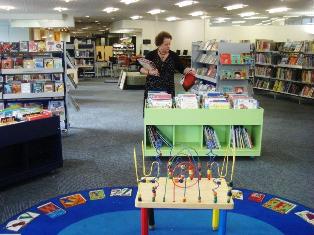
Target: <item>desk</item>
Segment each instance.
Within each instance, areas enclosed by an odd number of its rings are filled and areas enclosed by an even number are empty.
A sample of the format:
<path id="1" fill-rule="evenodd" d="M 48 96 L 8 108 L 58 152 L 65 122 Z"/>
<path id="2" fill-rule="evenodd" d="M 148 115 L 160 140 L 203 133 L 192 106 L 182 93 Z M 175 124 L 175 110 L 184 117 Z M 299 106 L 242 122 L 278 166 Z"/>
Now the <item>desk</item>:
<path id="1" fill-rule="evenodd" d="M 218 233 L 220 235 L 225 235 L 226 231 L 227 210 L 232 210 L 234 207 L 234 203 L 232 198 L 228 199 L 227 195 L 229 190 L 228 186 L 224 178 L 213 178 L 209 180 L 206 178 L 201 178 L 201 180 L 195 179 L 186 179 L 186 189 L 184 188 L 185 183 L 174 183 L 173 180 L 166 177 L 159 177 L 158 182 L 150 182 L 155 179 L 152 177 L 142 178 L 141 183 L 139 183 L 138 190 L 135 200 L 135 207 L 141 208 L 141 235 L 148 235 L 148 220 L 150 225 L 154 225 L 154 216 L 153 208 L 178 209 L 213 209 L 212 225 L 214 230 L 219 226 Z M 152 187 L 159 185 L 156 190 L 156 195 L 153 201 L 153 196 Z M 216 188 L 217 196 L 216 203 L 215 200 L 213 190 Z M 147 182 L 143 183 L 143 178 Z M 220 184 L 218 188 L 216 184 Z"/>

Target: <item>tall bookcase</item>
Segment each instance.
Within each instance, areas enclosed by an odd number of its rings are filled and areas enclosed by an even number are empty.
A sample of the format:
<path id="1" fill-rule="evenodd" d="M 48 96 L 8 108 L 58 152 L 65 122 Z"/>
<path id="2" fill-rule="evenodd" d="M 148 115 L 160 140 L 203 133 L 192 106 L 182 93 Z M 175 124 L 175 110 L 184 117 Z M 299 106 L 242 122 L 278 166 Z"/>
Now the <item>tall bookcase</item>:
<path id="1" fill-rule="evenodd" d="M 168 156 L 178 154 L 183 148 L 187 147 L 195 149 L 200 156 L 207 156 L 209 152 L 206 146 L 204 138 L 204 126 L 208 125 L 214 128 L 216 132 L 221 145 L 221 149 L 213 149 L 212 152 L 219 156 L 232 155 L 232 148 L 230 147 L 231 131 L 231 125 L 243 125 L 248 131 L 253 143 L 253 148 L 237 148 L 235 152 L 236 156 L 248 156 L 253 157 L 261 155 L 261 151 L 263 124 L 263 114 L 264 110 L 262 108 L 256 109 L 178 109 L 174 108 L 170 109 L 145 108 L 144 125 L 144 143 L 145 156 L 156 156 L 157 154 L 156 150 L 151 145 L 147 133 L 147 126 L 152 125 L 156 126 L 164 136 L 172 142 L 173 147 L 172 151 L 169 147 L 162 147 L 161 150 L 163 156 Z"/>
<path id="2" fill-rule="evenodd" d="M 27 105 L 33 103 L 40 104 L 55 112 L 62 113 L 62 127 L 65 131 L 69 129 L 66 96 L 67 92 L 66 87 L 65 52 L 65 47 L 63 42 L 58 42 L 59 47 L 53 49 L 37 51 L 25 47 L 23 51 L 16 46 L 14 48 L 5 50 L 0 54 L 2 67 L 0 71 L 1 85 L 4 88 L 0 98 L 4 104 L 4 108 L 18 103 L 20 104 Z M 37 42 L 30 41 L 30 42 L 22 42 L 2 43 L 2 45 L 19 45 L 20 43 L 24 43 L 26 45 L 36 45 Z M 49 65 L 45 63 L 51 63 Z"/>
<path id="3" fill-rule="evenodd" d="M 251 60 L 243 62 L 243 55 L 245 54 L 250 55 L 250 43 L 237 43 L 223 42 L 210 41 L 206 42 L 192 42 L 192 67 L 196 69 L 197 73 L 197 78 L 206 83 L 216 84 L 216 90 L 220 91 L 224 93 L 231 93 L 235 92 L 235 87 L 242 87 L 246 91 L 248 91 L 249 73 L 251 62 Z M 230 63 L 223 63 L 220 57 L 226 54 L 230 54 Z M 240 77 L 234 76 L 237 72 L 242 75 Z M 233 60 L 234 57 L 239 58 L 239 60 Z"/>
<path id="4" fill-rule="evenodd" d="M 91 78 L 95 77 L 95 67 L 96 57 L 95 42 L 91 39 L 86 39 L 82 40 L 75 40 L 74 43 L 74 53 L 75 65 L 77 66 L 78 70 L 78 78 L 87 78 L 87 77 Z"/>
<path id="5" fill-rule="evenodd" d="M 261 43 L 258 39 L 256 43 L 258 45 L 264 45 L 264 47 L 257 48 L 256 55 L 255 80 L 254 89 L 271 93 L 275 96 L 278 94 L 293 97 L 297 97 L 301 102 L 301 99 L 305 99 L 314 100 L 314 49 L 311 45 L 314 43 L 308 41 L 292 42 L 287 42 L 279 48 L 273 48 L 272 45 L 274 42 L 269 41 L 269 46 L 266 45 L 267 41 Z"/>

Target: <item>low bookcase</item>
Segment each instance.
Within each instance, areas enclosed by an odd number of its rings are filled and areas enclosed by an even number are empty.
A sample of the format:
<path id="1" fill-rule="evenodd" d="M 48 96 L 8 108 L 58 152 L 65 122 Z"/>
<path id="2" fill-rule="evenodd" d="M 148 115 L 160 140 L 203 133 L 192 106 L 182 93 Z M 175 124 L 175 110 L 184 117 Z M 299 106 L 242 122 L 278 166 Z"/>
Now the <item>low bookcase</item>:
<path id="1" fill-rule="evenodd" d="M 63 166 L 63 161 L 61 140 L 60 119 L 58 115 L 50 118 L 33 121 L 19 123 L 0 127 L 0 187 L 3 187 L 38 175 L 49 172 Z"/>
<path id="2" fill-rule="evenodd" d="M 176 154 L 186 147 L 192 148 L 197 152 L 199 156 L 207 156 L 209 152 L 204 139 L 203 130 L 205 126 L 211 126 L 215 131 L 220 142 L 221 148 L 212 150 L 213 153 L 219 156 L 232 155 L 232 149 L 230 148 L 231 126 L 234 125 L 240 125 L 246 128 L 251 138 L 253 144 L 253 148 L 236 148 L 235 152 L 236 156 L 246 156 L 253 157 L 261 155 L 261 150 L 263 123 L 263 115 L 264 111 L 262 108 L 254 109 L 178 109 L 174 108 L 170 109 L 145 108 L 144 125 L 144 154 L 148 157 L 157 156 L 157 151 L 151 145 L 149 138 L 147 135 L 147 126 L 152 125 L 156 126 L 165 137 L 172 142 L 173 148 L 168 147 L 164 143 L 161 149 L 162 156 L 168 156 Z"/>

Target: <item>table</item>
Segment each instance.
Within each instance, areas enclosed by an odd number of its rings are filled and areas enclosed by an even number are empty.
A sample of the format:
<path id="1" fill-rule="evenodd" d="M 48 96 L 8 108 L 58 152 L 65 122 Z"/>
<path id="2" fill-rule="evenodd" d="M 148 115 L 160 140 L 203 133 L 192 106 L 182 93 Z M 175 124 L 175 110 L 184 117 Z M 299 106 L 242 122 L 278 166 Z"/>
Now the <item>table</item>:
<path id="1" fill-rule="evenodd" d="M 223 178 L 213 178 L 209 180 L 206 178 L 201 178 L 201 180 L 195 179 L 186 179 L 186 188 L 184 187 L 185 183 L 174 182 L 173 180 L 166 177 L 160 177 L 156 183 L 153 177 L 148 177 L 140 179 L 139 188 L 135 200 L 135 207 L 141 208 L 141 235 L 148 235 L 148 221 L 152 227 L 154 224 L 154 208 L 177 209 L 213 209 L 212 226 L 215 231 L 218 227 L 218 235 L 224 235 L 226 231 L 227 210 L 232 210 L 234 207 L 233 199 L 227 195 L 229 190 L 230 190 L 225 179 Z M 154 200 L 153 197 L 152 187 L 157 185 L 159 183 Z M 213 189 L 215 189 L 217 196 L 217 201 L 215 201 Z M 220 184 L 216 190 L 217 184 Z M 141 181 L 146 181 L 145 183 Z"/>

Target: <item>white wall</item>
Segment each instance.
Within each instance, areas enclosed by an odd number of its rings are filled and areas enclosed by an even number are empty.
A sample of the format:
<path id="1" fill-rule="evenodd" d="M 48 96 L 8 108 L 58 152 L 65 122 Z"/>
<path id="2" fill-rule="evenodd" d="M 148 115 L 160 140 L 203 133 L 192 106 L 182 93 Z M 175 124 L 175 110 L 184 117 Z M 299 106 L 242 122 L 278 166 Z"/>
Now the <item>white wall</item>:
<path id="1" fill-rule="evenodd" d="M 30 36 L 28 28 L 11 28 L 10 25 L 8 21 L 0 21 L 0 41 L 13 42 L 18 41 L 29 40 L 29 36 Z"/>
<path id="2" fill-rule="evenodd" d="M 125 20 L 113 23 L 112 28 L 113 30 L 122 29 L 136 29 L 142 31 L 142 37 L 139 41 L 143 39 L 151 39 L 152 43 L 150 47 L 142 48 L 151 50 L 155 48 L 154 41 L 155 36 L 161 31 L 168 31 L 173 37 L 172 50 L 181 49 L 179 50 L 188 49 L 191 53 L 191 45 L 193 41 L 202 41 L 211 39 L 226 40 L 230 40 L 237 43 L 240 40 L 251 40 L 252 43 L 257 39 L 270 39 L 275 41 L 300 40 L 314 40 L 314 26 L 310 25 L 305 26 L 244 26 L 238 27 L 234 26 L 214 27 L 209 27 L 209 20 L 189 20 L 172 22 L 158 21 L 149 21 L 141 20 L 135 21 L 129 20 Z M 141 48 L 140 44 L 137 48 Z"/>

